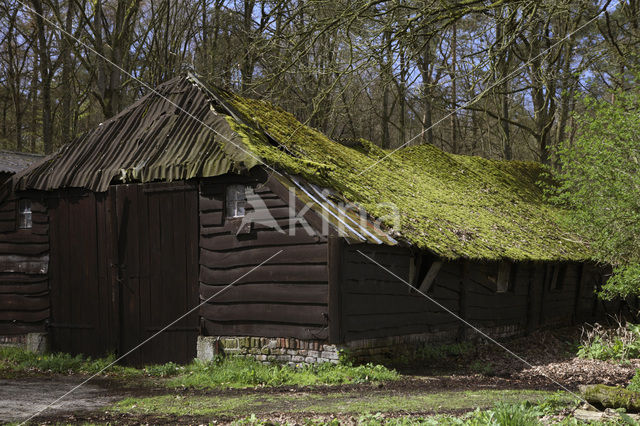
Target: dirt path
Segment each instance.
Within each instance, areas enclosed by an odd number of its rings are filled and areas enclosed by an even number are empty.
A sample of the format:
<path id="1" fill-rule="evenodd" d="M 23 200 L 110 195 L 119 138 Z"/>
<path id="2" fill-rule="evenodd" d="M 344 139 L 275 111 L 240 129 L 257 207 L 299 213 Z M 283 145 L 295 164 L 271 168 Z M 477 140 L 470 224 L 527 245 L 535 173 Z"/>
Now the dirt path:
<path id="1" fill-rule="evenodd" d="M 383 412 L 387 415 L 466 412 L 477 407 L 488 407 L 498 400 L 510 402 L 539 400 L 549 393 L 550 388 L 541 383 L 474 375 L 448 376 L 406 377 L 399 381 L 377 384 L 308 387 L 304 388 L 287 386 L 278 388 L 260 387 L 249 389 L 214 389 L 208 390 L 172 389 L 102 378 L 80 388 L 63 401 L 36 417 L 35 423 L 42 424 L 89 422 L 119 424 L 143 423 L 156 424 L 198 424 L 211 422 L 224 423 L 253 414 L 270 418 L 297 419 L 333 415 L 357 419 L 360 414 L 370 412 Z M 0 422 L 21 421 L 36 413 L 84 379 L 80 376 L 71 377 L 53 376 L 49 378 L 0 379 Z"/>
<path id="2" fill-rule="evenodd" d="M 34 379 L 14 379 L 10 380 L 0 379 L 0 423 L 23 421 L 33 415 L 38 413 L 58 398 L 81 382 L 82 378 L 69 378 L 58 377 L 54 378 Z M 89 383 L 73 392 L 73 394 L 46 410 L 49 415 L 56 415 L 64 413 L 93 411 L 107 406 L 116 400 L 122 398 L 99 385 Z"/>

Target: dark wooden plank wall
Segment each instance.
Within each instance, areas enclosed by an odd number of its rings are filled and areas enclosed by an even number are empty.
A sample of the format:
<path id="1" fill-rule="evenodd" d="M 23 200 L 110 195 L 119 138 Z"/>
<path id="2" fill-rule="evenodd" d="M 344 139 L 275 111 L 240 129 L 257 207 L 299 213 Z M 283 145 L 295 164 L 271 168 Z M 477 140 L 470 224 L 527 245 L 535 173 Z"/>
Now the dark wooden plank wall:
<path id="1" fill-rule="evenodd" d="M 276 188 L 277 193 L 269 186 L 261 184 L 254 180 L 223 177 L 200 182 L 200 300 L 209 298 L 240 277 L 248 273 L 233 286 L 202 307 L 200 312 L 206 333 L 210 335 L 235 335 L 281 337 L 291 337 L 303 339 L 326 339 L 328 335 L 327 237 L 319 235 L 310 235 L 299 225 L 289 229 L 289 213 L 288 198 L 281 188 Z M 247 215 L 257 208 L 266 208 L 281 227 L 284 233 L 262 224 L 254 224 L 249 232 L 236 235 L 240 220 L 225 218 L 224 208 L 226 184 L 239 183 L 251 185 L 264 204 L 260 206 L 247 205 Z M 279 251 L 283 251 L 266 264 L 252 271 L 254 267 Z"/>
<path id="2" fill-rule="evenodd" d="M 118 345 L 117 322 L 117 290 L 112 284 L 115 263 L 109 251 L 112 241 L 113 230 L 111 224 L 112 200 L 104 193 L 98 194 L 87 191 L 66 190 L 58 192 L 48 200 L 51 225 L 51 261 L 49 273 L 52 310 L 50 328 L 52 349 L 72 353 L 80 353 L 92 356 L 100 356 L 117 351 Z"/>
<path id="3" fill-rule="evenodd" d="M 531 270 L 529 263 L 519 263 L 511 266 L 514 280 L 509 286 L 509 292 L 497 293 L 497 285 L 499 262 L 467 262 L 467 268 L 468 274 L 466 282 L 468 295 L 466 302 L 466 319 L 473 320 L 473 324 L 481 328 L 488 328 L 512 325 L 516 325 L 522 327 L 526 326 L 528 314 L 528 307 L 529 277 Z"/>
<path id="4" fill-rule="evenodd" d="M 392 275 L 362 255 L 361 251 L 406 281 L 409 281 L 409 265 L 410 253 L 408 249 L 394 247 L 365 245 L 344 245 L 341 286 L 341 299 L 343 314 L 342 323 L 342 339 L 346 341 L 367 338 L 419 333 L 431 331 L 436 332 L 458 329 L 456 320 L 433 303 L 417 293 Z M 454 312 L 459 313 L 459 272 L 460 264 L 452 262 L 444 264 L 429 295 Z"/>
<path id="5" fill-rule="evenodd" d="M 197 190 L 195 184 L 181 182 L 165 183 L 159 183 L 119 185 L 112 187 L 116 194 L 117 239 L 120 288 L 120 353 L 127 352 L 197 306 L 198 237 Z M 196 356 L 196 344 L 198 329 L 197 311 L 173 325 L 127 357 L 124 362 L 133 365 L 141 365 L 146 363 L 189 362 Z"/>
<path id="6" fill-rule="evenodd" d="M 48 280 L 47 276 L 49 264 L 49 224 L 46 206 L 41 194 L 28 192 L 18 195 L 11 195 L 0 206 L 0 335 L 6 335 L 45 331 L 45 321 L 49 318 L 50 310 Z M 20 198 L 28 198 L 32 200 L 32 215 L 33 227 L 29 229 L 17 229 L 17 203 Z"/>
<path id="7" fill-rule="evenodd" d="M 559 290 L 548 289 L 544 276 L 546 264 L 541 262 L 522 262 L 515 264 L 509 292 L 497 293 L 498 262 L 445 261 L 427 295 L 479 328 L 490 330 L 511 327 L 516 332 L 530 332 L 538 328 L 570 324 L 594 318 L 600 302 L 596 301 L 593 291 L 594 283 L 601 279 L 602 270 L 591 266 L 574 263 L 567 264 L 563 284 Z M 433 333 L 451 338 L 469 335 L 470 329 L 456 318 L 422 296 L 361 254 L 361 251 L 403 279 L 409 282 L 410 254 L 408 249 L 397 247 L 342 244 L 342 261 L 340 267 L 340 289 L 339 301 L 341 305 L 340 330 L 333 333 L 336 341 L 343 341 L 417 333 Z"/>
<path id="8" fill-rule="evenodd" d="M 112 186 L 107 193 L 94 193 L 87 191 L 59 191 L 49 199 L 51 226 L 51 260 L 50 275 L 52 312 L 50 328 L 54 350 L 97 356 L 109 353 L 125 353 L 197 305 L 198 235 L 197 192 L 194 185 L 179 182 L 123 185 Z M 171 327 L 153 340 L 127 357 L 126 363 L 133 364 L 175 362 L 190 362 L 195 355 L 198 326 L 197 314 L 193 314 Z"/>

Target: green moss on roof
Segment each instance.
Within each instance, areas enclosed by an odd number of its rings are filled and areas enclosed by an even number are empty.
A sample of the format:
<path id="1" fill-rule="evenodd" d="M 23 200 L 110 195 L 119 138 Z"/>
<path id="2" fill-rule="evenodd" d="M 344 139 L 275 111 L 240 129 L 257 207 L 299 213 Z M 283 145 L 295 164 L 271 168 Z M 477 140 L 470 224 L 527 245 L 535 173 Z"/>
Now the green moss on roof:
<path id="1" fill-rule="evenodd" d="M 241 124 L 229 117 L 231 126 L 243 139 L 250 149 L 275 168 L 301 176 L 309 181 L 338 191 L 348 200 L 361 206 L 374 217 L 383 218 L 389 214 L 389 204 L 397 206 L 401 214 L 399 228 L 394 229 L 401 237 L 420 248 L 430 250 L 446 258 L 537 260 L 583 260 L 590 257 L 587 247 L 563 229 L 558 220 L 561 211 L 545 202 L 542 190 L 538 185 L 543 169 L 538 163 L 495 161 L 477 157 L 448 154 L 430 145 L 415 146 L 400 150 L 373 167 L 374 163 L 385 156 L 387 152 L 367 141 L 361 140 L 359 147 L 346 147 L 331 140 L 321 133 L 300 123 L 294 116 L 264 101 L 246 99 L 226 92 L 225 97 L 248 125 Z M 289 153 L 270 144 L 263 130 L 288 149 Z"/>

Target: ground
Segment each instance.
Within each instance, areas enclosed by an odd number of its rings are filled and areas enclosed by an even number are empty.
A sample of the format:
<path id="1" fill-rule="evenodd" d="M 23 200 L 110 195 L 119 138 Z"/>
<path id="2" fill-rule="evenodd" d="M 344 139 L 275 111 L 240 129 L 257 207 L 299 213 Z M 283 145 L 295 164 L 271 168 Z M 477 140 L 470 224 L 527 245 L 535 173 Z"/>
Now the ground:
<path id="1" fill-rule="evenodd" d="M 358 423 L 365 416 L 377 413 L 386 418 L 405 416 L 414 418 L 443 414 L 459 415 L 480 408 L 490 408 L 499 402 L 519 404 L 526 400 L 535 403 L 554 397 L 569 407 L 576 407 L 575 397 L 565 391 L 559 393 L 560 387 L 547 378 L 548 375 L 571 391 L 577 391 L 578 385 L 590 383 L 627 384 L 640 364 L 638 360 L 616 363 L 575 358 L 571 334 L 555 333 L 537 333 L 532 337 L 509 342 L 509 347 L 531 363 L 533 367 L 523 365 L 494 346 L 479 345 L 464 354 L 435 360 L 426 367 L 403 368 L 401 378 L 395 381 L 327 386 L 263 386 L 241 389 L 236 388 L 196 389 L 189 387 L 168 388 L 164 378 L 134 380 L 108 376 L 100 376 L 79 389 L 61 403 L 38 415 L 35 420 L 39 424 L 75 423 L 79 422 L 121 424 L 143 423 L 148 424 L 225 424 L 254 415 L 256 419 L 303 424 L 311 420 L 328 422 L 335 419 L 344 424 Z M 88 376 L 35 373 L 26 373 L 0 380 L 0 421 L 21 421 L 35 413 Z"/>
<path id="2" fill-rule="evenodd" d="M 122 386 L 116 382 L 102 380 L 82 387 L 63 403 L 58 404 L 36 418 L 38 423 L 78 422 L 197 424 L 213 422 L 224 423 L 253 414 L 261 418 L 296 421 L 312 417 L 324 418 L 333 416 L 344 419 L 355 418 L 365 413 L 382 413 L 393 416 L 410 414 L 417 416 L 445 413 L 461 413 L 478 408 L 490 408 L 498 401 L 513 403 L 524 401 L 537 402 L 555 393 L 543 384 L 532 386 L 524 382 L 472 375 L 468 376 L 406 377 L 398 381 L 384 384 L 348 385 L 298 388 L 294 387 L 212 390 L 207 391 L 189 390 L 168 391 L 162 388 Z M 0 397 L 4 404 L 0 411 L 0 419 L 7 421 L 19 421 L 37 412 L 57 397 L 70 389 L 76 381 L 66 377 L 53 377 L 48 380 L 27 378 L 1 381 Z M 529 387 L 548 388 L 545 390 L 533 389 Z"/>

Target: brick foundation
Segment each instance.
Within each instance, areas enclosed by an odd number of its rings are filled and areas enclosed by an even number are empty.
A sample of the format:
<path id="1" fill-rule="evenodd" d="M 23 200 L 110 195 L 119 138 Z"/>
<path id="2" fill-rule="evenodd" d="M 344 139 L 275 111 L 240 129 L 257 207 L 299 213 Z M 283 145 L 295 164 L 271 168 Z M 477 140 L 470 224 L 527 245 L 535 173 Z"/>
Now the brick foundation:
<path id="1" fill-rule="evenodd" d="M 273 363 L 294 366 L 317 364 L 326 362 L 337 363 L 342 355 L 352 361 L 359 363 L 370 362 L 408 362 L 419 360 L 421 349 L 427 346 L 436 346 L 456 341 L 456 333 L 449 330 L 445 331 L 355 340 L 337 345 L 327 344 L 321 341 L 311 341 L 288 338 L 277 338 L 226 336 L 199 336 L 197 346 L 197 359 L 209 361 L 219 354 L 240 356 L 254 359 L 267 364 Z M 523 335 L 525 330 L 517 325 L 506 325 L 481 329 L 496 340 Z M 465 329 L 462 337 L 464 341 L 478 341 L 482 337 L 472 329 Z"/>
<path id="2" fill-rule="evenodd" d="M 331 345 L 318 341 L 308 341 L 290 338 L 270 338 L 226 336 L 213 337 L 205 336 L 198 336 L 197 357 L 202 360 L 211 360 L 218 354 L 235 355 L 253 358 L 264 363 L 272 363 L 285 364 L 293 366 L 307 364 L 316 364 L 328 362 L 338 363 L 339 356 L 338 349 L 335 345 Z"/>

